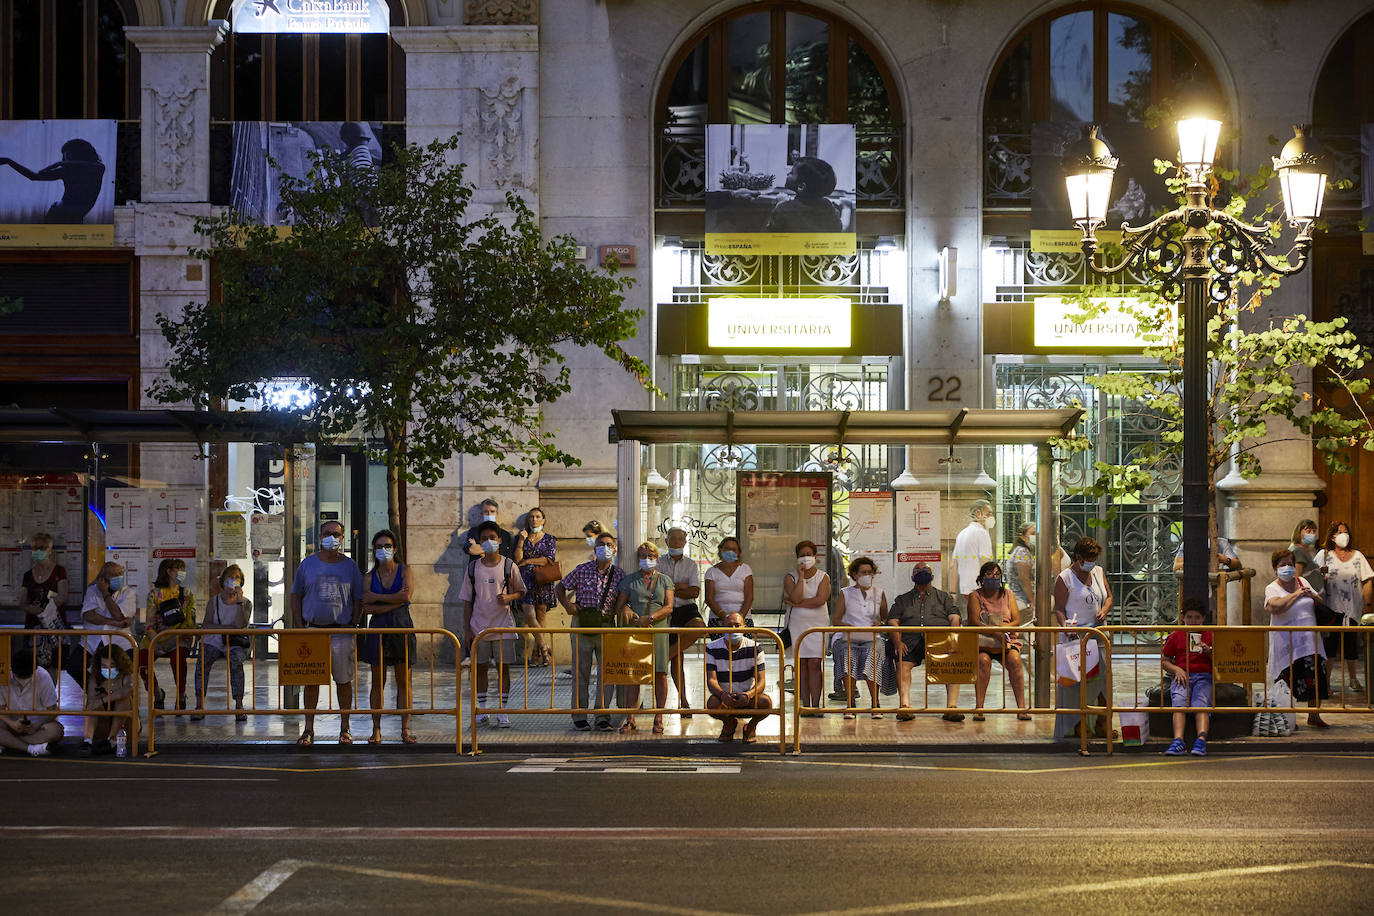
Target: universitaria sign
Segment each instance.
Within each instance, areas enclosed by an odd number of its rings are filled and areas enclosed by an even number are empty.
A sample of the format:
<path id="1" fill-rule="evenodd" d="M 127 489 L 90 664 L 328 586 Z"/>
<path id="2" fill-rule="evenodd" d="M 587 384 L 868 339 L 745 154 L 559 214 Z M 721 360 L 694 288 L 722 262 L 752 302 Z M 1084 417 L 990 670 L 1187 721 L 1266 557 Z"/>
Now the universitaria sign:
<path id="1" fill-rule="evenodd" d="M 232 28 L 237 33 L 295 33 L 336 34 L 389 33 L 390 13 L 386 0 L 238 0 L 233 9 Z"/>
<path id="2" fill-rule="evenodd" d="M 845 349 L 851 345 L 852 309 L 848 299 L 834 297 L 812 298 L 761 298 L 717 297 L 708 300 L 708 343 L 712 349 Z"/>

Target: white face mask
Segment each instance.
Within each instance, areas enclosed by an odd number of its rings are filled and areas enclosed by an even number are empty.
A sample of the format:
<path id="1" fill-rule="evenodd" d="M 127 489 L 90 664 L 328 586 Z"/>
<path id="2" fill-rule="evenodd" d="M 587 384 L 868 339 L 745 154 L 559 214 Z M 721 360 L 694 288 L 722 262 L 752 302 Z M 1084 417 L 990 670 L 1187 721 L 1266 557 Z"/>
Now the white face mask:
<path id="1" fill-rule="evenodd" d="M 1348 533 L 1342 532 L 1336 534 L 1333 538 L 1333 542 L 1336 547 L 1343 549 L 1347 548 L 1350 542 L 1350 537 Z"/>
<path id="2" fill-rule="evenodd" d="M 394 557 L 394 548 L 377 548 L 374 553 L 378 562 L 388 562 Z"/>
<path id="3" fill-rule="evenodd" d="M 996 523 L 995 516 L 989 515 L 983 519 L 983 524 L 986 529 L 991 530 L 996 527 Z"/>
<path id="4" fill-rule="evenodd" d="M 320 544 L 321 549 L 326 550 L 337 550 L 341 545 L 341 538 L 333 535 L 326 535 L 321 537 Z"/>
<path id="5" fill-rule="evenodd" d="M 242 587 L 242 581 L 235 578 L 233 579 L 225 580 L 223 584 L 225 589 L 230 590 L 235 590 Z"/>
<path id="6" fill-rule="evenodd" d="M 595 536 L 587 536 L 586 539 L 587 545 L 594 548 L 596 539 Z"/>
<path id="7" fill-rule="evenodd" d="M 638 560 L 639 569 L 642 571 L 647 571 L 653 569 L 656 565 L 656 559 L 644 557 L 640 557 Z"/>
<path id="8" fill-rule="evenodd" d="M 542 525 L 532 526 L 531 525 L 530 532 L 536 534 L 542 532 L 544 526 Z"/>
<path id="9" fill-rule="evenodd" d="M 866 574 L 858 577 L 856 581 L 860 587 L 867 588 L 871 587 L 873 583 L 873 576 L 870 574 Z"/>
<path id="10" fill-rule="evenodd" d="M 1033 549 L 1035 548 L 1037 539 L 1035 535 L 1029 535 L 1026 539 L 1027 546 Z"/>
<path id="11" fill-rule="evenodd" d="M 684 548 L 678 547 L 669 547 L 668 552 L 671 557 L 675 559 L 681 557 L 684 552 Z"/>
<path id="12" fill-rule="evenodd" d="M 118 667 L 102 667 L 101 672 L 103 677 L 108 680 L 112 680 L 118 678 L 120 674 Z"/>
<path id="13" fill-rule="evenodd" d="M 805 569 L 810 569 L 815 567 L 816 563 L 816 556 L 803 556 L 799 558 L 800 565 Z"/>

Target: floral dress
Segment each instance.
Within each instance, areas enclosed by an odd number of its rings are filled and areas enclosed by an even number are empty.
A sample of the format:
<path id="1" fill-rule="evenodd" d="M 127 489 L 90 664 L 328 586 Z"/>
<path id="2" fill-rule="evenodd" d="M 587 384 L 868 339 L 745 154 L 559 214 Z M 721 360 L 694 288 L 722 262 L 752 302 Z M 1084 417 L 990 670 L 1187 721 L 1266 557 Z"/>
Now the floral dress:
<path id="1" fill-rule="evenodd" d="M 556 605 L 554 590 L 556 581 L 536 586 L 534 579 L 535 566 L 521 565 L 519 569 L 526 591 L 520 602 L 526 606 L 542 605 L 551 608 Z M 532 559 L 538 557 L 546 558 L 552 562 L 556 560 L 557 549 L 555 537 L 545 531 L 538 541 L 533 541 L 527 536 L 523 539 L 522 552 L 523 559 Z"/>

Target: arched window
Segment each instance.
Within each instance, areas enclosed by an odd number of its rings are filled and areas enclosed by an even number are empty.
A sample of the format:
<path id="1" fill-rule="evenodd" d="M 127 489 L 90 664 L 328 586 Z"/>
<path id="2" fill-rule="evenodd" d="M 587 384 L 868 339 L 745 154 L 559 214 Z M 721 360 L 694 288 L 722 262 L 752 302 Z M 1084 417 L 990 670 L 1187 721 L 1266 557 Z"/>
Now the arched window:
<path id="1" fill-rule="evenodd" d="M 1205 94 L 1220 107 L 1225 105 L 1216 77 L 1194 45 L 1169 22 L 1148 12 L 1119 4 L 1086 3 L 1060 9 L 1032 23 L 1009 43 L 987 89 L 984 111 L 985 161 L 985 204 L 992 207 L 1025 206 L 1030 200 L 1030 134 L 1033 123 L 1043 121 L 1123 122 L 1144 120 L 1146 109 L 1169 99 Z"/>
<path id="2" fill-rule="evenodd" d="M 239 34 L 232 32 L 232 0 L 219 0 L 214 16 L 231 22 L 231 32 L 212 55 L 211 114 L 216 121 L 403 121 L 405 115 L 404 54 L 388 34 Z M 405 26 L 404 10 L 399 0 L 388 0 L 392 26 Z"/>
<path id="3" fill-rule="evenodd" d="M 139 24 L 133 0 L 0 0 L 0 119 L 137 119 L 139 111 L 137 52 L 125 37 L 124 26 Z"/>
<path id="4" fill-rule="evenodd" d="M 1374 207 L 1367 207 L 1364 202 L 1374 200 L 1369 191 L 1371 152 L 1368 148 L 1374 144 L 1374 125 L 1374 77 L 1368 63 L 1374 54 L 1374 13 L 1369 13 L 1353 24 L 1334 45 L 1320 70 L 1313 102 L 1312 120 L 1316 137 L 1330 156 L 1333 178 L 1354 180 L 1353 188 L 1328 187 L 1323 209 L 1323 219 L 1328 225 L 1330 233 L 1318 237 L 1318 245 L 1323 246 L 1335 236 L 1355 236 L 1360 232 L 1359 223 L 1366 222 L 1363 233 L 1374 233 Z M 1374 323 L 1367 331 L 1374 340 Z"/>
<path id="5" fill-rule="evenodd" d="M 858 134 L 858 205 L 891 208 L 901 207 L 901 116 L 893 81 L 871 44 L 841 18 L 797 2 L 750 3 L 717 19 L 688 41 L 669 67 L 669 75 L 660 88 L 655 118 L 660 138 L 658 207 L 701 207 L 704 193 L 704 126 L 708 123 L 854 123 Z"/>

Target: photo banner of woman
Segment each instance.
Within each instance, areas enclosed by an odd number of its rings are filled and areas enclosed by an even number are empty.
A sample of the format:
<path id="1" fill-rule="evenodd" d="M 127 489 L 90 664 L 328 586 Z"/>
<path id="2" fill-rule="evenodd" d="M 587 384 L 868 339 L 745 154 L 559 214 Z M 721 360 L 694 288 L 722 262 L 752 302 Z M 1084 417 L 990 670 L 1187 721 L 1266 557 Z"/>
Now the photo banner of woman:
<path id="1" fill-rule="evenodd" d="M 383 160 L 382 125 L 378 122 L 236 122 L 233 127 L 233 161 L 231 181 L 231 206 L 250 221 L 266 225 L 293 225 L 296 216 L 281 204 L 280 183 L 283 176 L 302 179 L 310 172 L 311 154 L 317 151 L 330 150 L 345 157 L 350 167 L 362 174 L 375 169 Z"/>
<path id="2" fill-rule="evenodd" d="M 0 121 L 0 247 L 58 246 L 65 247 L 106 247 L 113 243 L 115 161 L 117 125 L 115 120 L 41 120 L 33 121 Z"/>
<path id="3" fill-rule="evenodd" d="M 856 252 L 855 223 L 856 189 L 856 139 L 853 125 L 707 124 L 706 253 L 740 255 L 851 255 Z"/>

